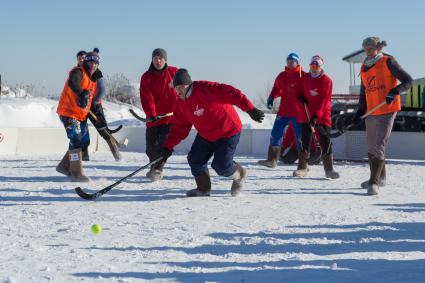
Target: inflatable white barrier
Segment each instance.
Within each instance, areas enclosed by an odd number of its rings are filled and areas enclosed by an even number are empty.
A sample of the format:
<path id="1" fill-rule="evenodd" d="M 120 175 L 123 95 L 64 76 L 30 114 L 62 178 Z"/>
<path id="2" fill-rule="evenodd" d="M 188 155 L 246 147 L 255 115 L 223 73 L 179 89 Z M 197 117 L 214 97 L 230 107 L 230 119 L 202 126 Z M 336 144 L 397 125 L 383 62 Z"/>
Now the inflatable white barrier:
<path id="1" fill-rule="evenodd" d="M 63 128 L 0 128 L 0 155 L 33 155 L 62 154 L 68 149 L 68 140 L 65 132 Z M 386 156 L 390 159 L 402 159 L 425 160 L 425 132 L 392 132 L 386 151 Z M 367 148 L 365 132 L 359 131 L 350 131 L 338 138 L 333 140 L 333 146 L 335 159 L 359 160 L 367 157 Z M 266 157 L 271 129 L 243 129 L 236 154 L 241 155 L 258 155 Z M 122 151 L 139 152 L 145 152 L 145 128 L 137 127 L 125 127 L 114 135 L 118 142 L 122 142 L 128 138 L 128 145 L 120 150 Z M 91 152 L 100 151 L 109 151 L 109 147 L 103 139 L 97 132 L 95 128 L 90 127 L 90 135 L 91 143 L 89 148 Z M 177 153 L 184 154 L 188 152 L 196 135 L 196 131 L 192 129 L 188 138 L 176 147 L 175 152 Z"/>

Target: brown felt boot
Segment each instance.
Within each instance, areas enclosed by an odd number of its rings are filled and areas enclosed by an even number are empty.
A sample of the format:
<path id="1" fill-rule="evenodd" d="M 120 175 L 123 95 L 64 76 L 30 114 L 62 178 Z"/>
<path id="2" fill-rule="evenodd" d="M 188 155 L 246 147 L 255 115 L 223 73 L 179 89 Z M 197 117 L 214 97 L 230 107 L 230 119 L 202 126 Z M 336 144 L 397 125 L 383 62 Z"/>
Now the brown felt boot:
<path id="1" fill-rule="evenodd" d="M 340 177 L 338 173 L 333 169 L 333 154 L 331 153 L 332 154 L 328 154 L 322 157 L 323 164 L 325 172 L 326 178 L 331 179 L 337 179 Z"/>
<path id="2" fill-rule="evenodd" d="M 303 177 L 307 176 L 308 170 L 307 157 L 308 159 L 308 152 L 304 150 L 302 150 L 299 152 L 298 161 L 298 165 L 297 170 L 293 172 L 293 176 L 296 177 Z"/>
<path id="3" fill-rule="evenodd" d="M 281 147 L 279 146 L 269 146 L 267 160 L 260 160 L 259 159 L 258 164 L 271 168 L 275 168 L 279 159 L 281 150 Z"/>
<path id="4" fill-rule="evenodd" d="M 247 173 L 246 169 L 241 166 L 240 164 L 236 163 L 236 170 L 231 177 L 233 180 L 231 188 L 231 195 L 234 196 L 238 196 L 240 193 L 243 187 L 244 181 L 245 183 Z"/>
<path id="5" fill-rule="evenodd" d="M 383 167 L 381 171 L 381 173 L 379 183 L 379 187 L 384 187 L 386 184 L 386 168 L 385 163 L 384 161 Z M 368 180 L 361 183 L 361 187 L 364 189 L 367 189 L 369 185 L 369 180 Z M 372 154 L 368 153 L 368 160 L 369 166 L 371 169 L 371 161 L 374 157 Z"/>
<path id="6" fill-rule="evenodd" d="M 146 175 L 149 179 L 153 182 L 160 180 L 163 178 L 163 167 L 165 166 L 165 162 L 161 161 L 152 166 L 150 170 Z"/>
<path id="7" fill-rule="evenodd" d="M 59 173 L 63 174 L 67 176 L 69 176 L 71 175 L 70 170 L 70 166 L 69 155 L 68 151 L 67 151 L 60 162 L 56 167 L 56 171 Z"/>
<path id="8" fill-rule="evenodd" d="M 115 161 L 121 161 L 122 157 L 120 152 L 118 148 L 116 143 L 110 138 L 106 140 L 106 141 L 114 157 Z"/>
<path id="9" fill-rule="evenodd" d="M 367 192 L 368 195 L 377 195 L 379 192 L 379 183 L 382 171 L 382 169 L 385 163 L 385 160 L 381 160 L 375 157 L 371 160 L 371 172 L 370 179 L 368 183 Z"/>
<path id="10" fill-rule="evenodd" d="M 197 183 L 197 187 L 198 188 L 187 191 L 186 194 L 187 197 L 195 197 L 210 196 L 211 186 L 211 182 L 210 178 L 209 173 L 206 174 L 201 176 L 195 177 L 196 185 Z"/>
<path id="11" fill-rule="evenodd" d="M 82 165 L 82 152 L 81 148 L 76 148 L 78 149 L 69 150 L 70 170 L 71 175 L 70 177 L 73 182 L 89 182 L 90 180 L 91 179 L 84 175 Z"/>

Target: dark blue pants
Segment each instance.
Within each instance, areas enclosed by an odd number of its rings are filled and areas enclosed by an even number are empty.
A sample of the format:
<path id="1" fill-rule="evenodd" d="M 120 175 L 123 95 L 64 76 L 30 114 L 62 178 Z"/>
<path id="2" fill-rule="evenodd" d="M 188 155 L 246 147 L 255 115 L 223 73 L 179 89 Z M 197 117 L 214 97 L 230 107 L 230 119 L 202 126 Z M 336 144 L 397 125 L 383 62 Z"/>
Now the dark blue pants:
<path id="1" fill-rule="evenodd" d="M 297 149 L 300 149 L 301 143 L 301 127 L 299 123 L 297 123 L 297 121 L 296 117 L 286 117 L 276 116 L 275 122 L 274 122 L 271 134 L 270 141 L 270 145 L 273 146 L 281 146 L 283 137 L 283 133 L 285 132 L 287 128 L 289 123 L 293 123 L 292 124 L 297 142 L 296 147 L 297 145 Z"/>
<path id="2" fill-rule="evenodd" d="M 208 172 L 207 164 L 210 158 L 214 155 L 214 157 L 211 166 L 220 176 L 229 177 L 235 172 L 236 168 L 235 164 L 233 160 L 234 154 L 240 138 L 240 133 L 237 134 L 229 138 L 223 139 L 213 142 L 207 141 L 198 134 L 197 134 L 187 158 L 190 166 L 192 174 L 196 177 L 204 175 Z"/>
<path id="3" fill-rule="evenodd" d="M 90 142 L 89 130 L 88 129 L 87 120 L 83 121 L 79 121 L 75 119 L 63 116 L 59 116 L 61 121 L 65 128 L 69 142 L 69 148 L 70 150 L 78 148 L 86 148 L 89 146 Z"/>

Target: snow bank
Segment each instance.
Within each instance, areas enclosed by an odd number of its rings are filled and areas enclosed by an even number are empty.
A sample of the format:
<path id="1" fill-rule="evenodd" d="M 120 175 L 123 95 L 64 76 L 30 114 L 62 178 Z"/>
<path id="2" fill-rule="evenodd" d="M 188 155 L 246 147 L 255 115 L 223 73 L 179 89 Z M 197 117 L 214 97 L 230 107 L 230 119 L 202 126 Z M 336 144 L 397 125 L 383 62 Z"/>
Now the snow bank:
<path id="1" fill-rule="evenodd" d="M 0 99 L 0 127 L 63 127 L 56 112 L 58 101 L 53 99 L 28 97 L 26 98 L 9 97 Z M 121 125 L 128 126 L 144 126 L 145 124 L 138 121 L 129 113 L 128 109 L 133 108 L 142 117 L 146 116 L 142 110 L 136 108 L 126 104 L 118 104 L 105 101 L 103 104 L 106 117 L 110 127 Z M 236 108 L 240 115 L 244 128 L 251 129 L 259 129 L 264 128 L 269 130 L 272 126 L 276 115 L 267 114 L 262 124 L 252 121 L 248 114 Z"/>

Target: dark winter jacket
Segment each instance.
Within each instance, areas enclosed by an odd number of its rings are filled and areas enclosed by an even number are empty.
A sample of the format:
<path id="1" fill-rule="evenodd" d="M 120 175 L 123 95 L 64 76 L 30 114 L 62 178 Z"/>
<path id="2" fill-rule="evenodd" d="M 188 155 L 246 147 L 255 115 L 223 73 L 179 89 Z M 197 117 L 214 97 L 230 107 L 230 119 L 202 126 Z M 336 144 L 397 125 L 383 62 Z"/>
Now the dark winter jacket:
<path id="1" fill-rule="evenodd" d="M 151 63 L 150 69 L 142 75 L 140 82 L 140 97 L 143 110 L 148 118 L 173 112 L 175 104 L 177 100 L 177 96 L 174 88 L 170 85 L 177 70 L 177 67 L 167 66 L 167 65 L 161 70 L 156 70 Z M 171 123 L 171 117 L 167 117 L 154 122 L 147 122 L 145 126 L 149 127 L 158 126 L 163 124 L 167 124 Z"/>
<path id="2" fill-rule="evenodd" d="M 190 96 L 185 100 L 178 99 L 174 112 L 170 133 L 164 145 L 167 148 L 172 149 L 184 139 L 187 137 L 193 125 L 201 137 L 211 142 L 231 137 L 241 131 L 242 125 L 241 121 L 233 105 L 237 106 L 244 111 L 248 111 L 254 109 L 253 105 L 247 97 L 239 90 L 229 85 L 205 81 L 195 81 L 192 85 Z"/>

